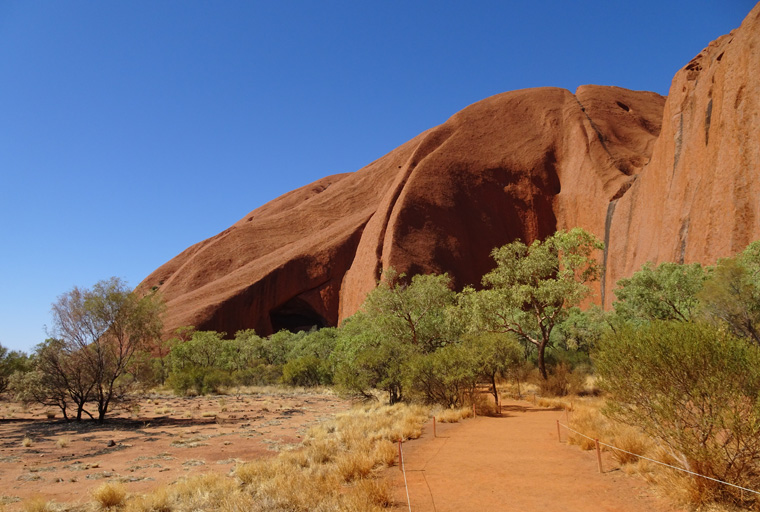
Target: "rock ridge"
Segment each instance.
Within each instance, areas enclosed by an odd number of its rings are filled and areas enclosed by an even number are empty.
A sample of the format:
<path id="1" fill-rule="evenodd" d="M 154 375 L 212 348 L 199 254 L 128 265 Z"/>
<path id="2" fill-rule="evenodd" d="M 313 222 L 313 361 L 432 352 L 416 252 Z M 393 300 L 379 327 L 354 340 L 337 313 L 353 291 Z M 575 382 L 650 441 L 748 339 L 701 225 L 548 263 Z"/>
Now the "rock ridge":
<path id="1" fill-rule="evenodd" d="M 714 41 L 675 75 L 667 99 L 655 93 L 608 86 L 582 85 L 574 92 L 550 87 L 503 92 L 469 106 L 356 172 L 329 176 L 288 193 L 256 209 L 224 231 L 189 248 L 150 274 L 137 289 L 159 289 L 168 303 L 167 332 L 185 324 L 229 333 L 251 327 L 264 336 L 279 329 L 334 325 L 356 312 L 384 268 L 393 267 L 408 274 L 448 272 L 455 286 L 476 285 L 492 265 L 490 250 L 518 238 L 530 242 L 559 230 L 581 226 L 605 241 L 606 249 L 599 256 L 606 268 L 593 300 L 609 308 L 616 280 L 630 275 L 646 261 L 714 262 L 717 258 L 731 255 L 760 236 L 758 194 L 760 190 L 760 117 L 759 92 L 760 6 L 756 6 L 737 30 Z"/>

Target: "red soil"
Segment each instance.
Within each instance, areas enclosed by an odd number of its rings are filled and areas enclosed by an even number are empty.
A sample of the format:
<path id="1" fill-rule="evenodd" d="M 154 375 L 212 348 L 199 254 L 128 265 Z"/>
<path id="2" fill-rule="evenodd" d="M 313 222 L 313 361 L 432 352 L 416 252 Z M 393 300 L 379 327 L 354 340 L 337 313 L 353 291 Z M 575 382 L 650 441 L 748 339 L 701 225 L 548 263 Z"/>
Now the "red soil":
<path id="1" fill-rule="evenodd" d="M 555 511 L 675 512 L 680 510 L 657 496 L 641 479 L 624 474 L 608 454 L 603 454 L 604 474 L 599 474 L 595 454 L 557 441 L 556 420 L 564 418 L 564 412 L 535 407 L 526 402 L 505 401 L 503 417 L 480 417 L 457 424 L 437 424 L 437 437 L 433 438 L 432 423 L 427 426 L 421 439 L 403 444 L 404 461 L 411 508 L 414 512 L 479 511 Z M 408 510 L 403 474 L 394 466 L 388 470 L 393 486 L 396 511 Z M 564 441 L 567 432 L 561 432 Z"/>
<path id="2" fill-rule="evenodd" d="M 276 455 L 283 446 L 298 445 L 309 427 L 350 408 L 349 402 L 330 394 L 276 391 L 252 394 L 187 398 L 170 396 L 154 396 L 151 400 L 142 399 L 132 411 L 114 410 L 103 425 L 93 421 L 63 422 L 58 414 L 55 420 L 45 419 L 45 410 L 39 407 L 23 410 L 20 405 L 10 402 L 0 402 L 0 510 L 22 510 L 24 500 L 37 496 L 70 506 L 81 505 L 92 501 L 91 492 L 105 482 L 124 484 L 128 493 L 144 493 L 187 476 L 211 472 L 227 474 L 239 463 Z M 31 444 L 24 447 L 23 438 L 30 438 Z"/>

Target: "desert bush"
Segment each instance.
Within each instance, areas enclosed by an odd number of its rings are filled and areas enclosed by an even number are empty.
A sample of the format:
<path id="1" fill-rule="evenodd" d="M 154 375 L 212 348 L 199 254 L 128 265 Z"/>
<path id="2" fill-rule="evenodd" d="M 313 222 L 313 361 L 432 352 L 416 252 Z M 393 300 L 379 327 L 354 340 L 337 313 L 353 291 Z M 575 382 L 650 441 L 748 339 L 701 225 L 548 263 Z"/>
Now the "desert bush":
<path id="1" fill-rule="evenodd" d="M 610 444 L 621 450 L 610 449 L 613 456 L 621 465 L 632 464 L 637 464 L 641 459 L 636 455 L 645 455 L 653 451 L 655 446 L 651 439 L 642 433 L 639 429 L 621 424 L 616 424 L 611 430 Z"/>
<path id="2" fill-rule="evenodd" d="M 683 467 L 699 474 L 751 488 L 760 488 L 760 358 L 758 348 L 724 330 L 700 324 L 656 322 L 639 329 L 623 328 L 605 338 L 595 359 L 602 385 L 611 397 L 605 412 L 611 417 L 636 426 L 668 448 Z M 691 483 L 702 500 L 725 500 L 746 505 L 738 490 L 700 478 L 693 478 Z"/>
<path id="3" fill-rule="evenodd" d="M 282 382 L 289 385 L 311 387 L 327 383 L 330 379 L 323 369 L 322 361 L 315 356 L 311 355 L 305 355 L 289 361 L 282 367 Z"/>
<path id="4" fill-rule="evenodd" d="M 411 389 L 427 403 L 438 404 L 448 407 L 459 407 L 465 404 L 472 403 L 472 398 L 479 376 L 476 356 L 460 343 L 446 346 L 428 354 L 419 354 L 406 363 L 404 370 L 407 389 Z"/>
<path id="5" fill-rule="evenodd" d="M 573 371 L 567 363 L 562 362 L 550 368 L 548 379 L 536 379 L 541 394 L 546 396 L 555 397 L 561 397 L 573 394 L 580 394 L 584 389 L 587 374 L 581 371 Z"/>
<path id="6" fill-rule="evenodd" d="M 265 386 L 278 383 L 282 377 L 282 368 L 278 366 L 268 364 L 262 361 L 257 361 L 250 367 L 235 371 L 231 375 L 236 386 Z"/>
<path id="7" fill-rule="evenodd" d="M 10 351 L 5 347 L 0 344 L 0 393 L 4 393 L 8 389 L 11 375 L 17 372 L 24 372 L 29 371 L 30 367 L 29 358 L 24 353 L 16 351 Z"/>
<path id="8" fill-rule="evenodd" d="M 109 509 L 121 506 L 124 502 L 126 497 L 126 490 L 123 485 L 118 484 L 104 483 L 92 491 L 92 495 L 98 505 L 103 509 Z"/>
<path id="9" fill-rule="evenodd" d="M 490 394 L 480 392 L 473 395 L 472 403 L 475 408 L 476 414 L 480 416 L 497 416 L 499 412 L 498 406 Z"/>
<path id="10" fill-rule="evenodd" d="M 50 512 L 54 510 L 52 503 L 40 496 L 36 496 L 23 502 L 22 507 L 23 512 Z"/>
<path id="11" fill-rule="evenodd" d="M 441 410 L 435 414 L 436 421 L 440 423 L 455 423 L 463 420 L 472 417 L 473 413 L 471 407 L 462 407 L 464 408 L 453 409 L 449 408 Z"/>

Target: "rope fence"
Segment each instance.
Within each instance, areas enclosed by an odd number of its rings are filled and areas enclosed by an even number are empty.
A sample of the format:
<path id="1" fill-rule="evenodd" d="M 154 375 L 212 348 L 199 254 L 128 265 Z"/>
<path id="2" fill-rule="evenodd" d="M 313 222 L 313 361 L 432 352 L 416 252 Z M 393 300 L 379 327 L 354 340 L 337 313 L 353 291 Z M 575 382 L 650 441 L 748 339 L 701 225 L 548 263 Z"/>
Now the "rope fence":
<path id="1" fill-rule="evenodd" d="M 595 443 L 597 453 L 599 472 L 602 473 L 602 467 L 600 445 L 621 452 L 679 471 L 735 488 L 754 494 L 760 495 L 760 492 L 714 478 L 696 473 L 692 471 L 665 463 L 651 458 L 622 449 L 607 443 L 602 442 L 595 438 L 590 437 L 564 424 L 557 420 L 557 425 L 558 441 L 561 441 L 560 426 Z"/>

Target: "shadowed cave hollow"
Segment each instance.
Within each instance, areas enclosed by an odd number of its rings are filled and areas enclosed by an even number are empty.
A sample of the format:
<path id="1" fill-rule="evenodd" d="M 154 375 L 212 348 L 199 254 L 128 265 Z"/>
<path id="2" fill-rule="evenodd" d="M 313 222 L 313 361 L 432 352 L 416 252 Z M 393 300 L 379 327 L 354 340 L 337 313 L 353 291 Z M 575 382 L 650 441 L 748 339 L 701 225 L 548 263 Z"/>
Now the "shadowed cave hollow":
<path id="1" fill-rule="evenodd" d="M 323 328 L 328 326 L 328 322 L 319 314 L 305 301 L 297 297 L 270 311 L 270 321 L 272 326 L 273 332 L 278 332 L 282 330 L 287 330 L 291 332 L 307 331 L 313 328 Z"/>

